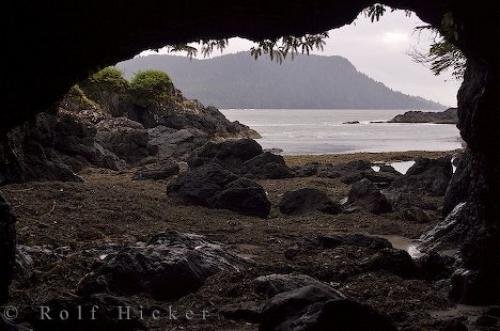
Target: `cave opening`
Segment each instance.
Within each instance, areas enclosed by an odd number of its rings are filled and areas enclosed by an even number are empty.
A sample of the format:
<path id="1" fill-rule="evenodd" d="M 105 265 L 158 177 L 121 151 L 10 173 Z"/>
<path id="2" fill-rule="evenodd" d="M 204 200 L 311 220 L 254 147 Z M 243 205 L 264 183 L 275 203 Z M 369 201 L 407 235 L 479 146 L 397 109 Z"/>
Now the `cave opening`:
<path id="1" fill-rule="evenodd" d="M 175 250 L 192 250 L 191 245 L 212 247 L 213 251 L 203 252 L 202 258 L 215 257 L 216 262 L 229 261 L 221 270 L 241 267 L 240 257 L 213 248 L 210 240 L 220 241 L 219 231 L 235 239 L 232 248 L 250 258 L 261 255 L 275 262 L 276 255 L 267 256 L 260 250 L 267 245 L 263 237 L 270 241 L 270 249 L 287 255 L 289 259 L 300 258 L 303 247 L 292 240 L 284 248 L 275 230 L 266 225 L 251 234 L 246 226 L 230 212 L 166 207 L 165 187 L 146 182 L 136 183 L 116 177 L 109 181 L 105 171 L 84 173 L 85 183 L 38 183 L 12 184 L 3 188 L 13 209 L 20 209 L 24 215 L 15 215 L 19 218 L 37 216 L 30 223 L 18 222 L 18 232 L 28 234 L 21 237 L 27 260 L 31 255 L 40 265 L 51 259 L 64 258 L 56 263 L 46 263 L 53 267 L 16 284 L 14 304 L 30 299 L 22 289 L 38 278 L 36 291 L 42 301 L 53 295 L 60 306 L 70 305 L 90 295 L 104 305 L 117 298 L 96 297 L 92 285 L 107 286 L 106 291 L 124 294 L 128 291 L 148 291 L 143 288 L 133 289 L 116 278 L 108 278 L 104 285 L 89 277 L 78 285 L 79 300 L 72 301 L 65 296 L 64 286 L 75 288 L 80 279 L 68 266 L 71 262 L 82 263 L 81 270 L 93 270 L 88 259 L 83 262 L 70 253 L 78 246 L 86 254 L 98 254 L 97 266 L 105 264 L 114 244 L 121 247 L 134 243 L 132 254 L 145 254 L 143 242 L 150 246 L 176 243 Z M 499 209 L 495 202 L 498 197 L 498 156 L 494 149 L 499 140 L 491 120 L 498 117 L 495 103 L 498 90 L 498 62 L 481 33 L 492 27 L 492 15 L 480 11 L 481 22 L 477 20 L 477 11 L 472 13 L 457 5 L 421 5 L 389 1 L 391 5 L 413 9 L 425 21 L 437 26 L 452 15 L 456 38 L 453 42 L 463 50 L 469 61 L 458 102 L 459 129 L 468 146 L 467 154 L 461 159 L 461 175 L 446 189 L 451 191 L 445 215 L 456 215 L 448 224 L 453 224 L 448 235 L 462 244 L 458 268 L 451 279 L 453 298 L 459 302 L 478 304 L 498 302 L 498 287 L 495 283 L 499 260 L 498 221 Z M 259 15 L 263 26 L 255 30 L 223 19 L 215 28 L 201 31 L 199 24 L 179 34 L 173 33 L 169 25 L 163 26 L 159 20 L 141 27 L 132 25 L 127 28 L 143 36 L 137 45 L 126 38 L 119 39 L 120 47 L 78 57 L 78 47 L 68 47 L 68 53 L 75 56 L 71 61 L 57 59 L 61 72 L 52 73 L 56 78 L 44 87 L 42 77 L 26 90 L 33 92 L 33 100 L 27 101 L 23 111 L 9 116 L 3 113 L 3 128 L 10 128 L 41 109 L 58 97 L 71 85 L 99 67 L 109 65 L 150 47 L 159 47 L 166 43 L 191 41 L 193 36 L 228 37 L 239 35 L 258 40 L 270 35 L 326 30 L 350 22 L 367 3 L 359 0 L 348 6 L 318 1 L 318 5 L 337 10 L 337 14 L 320 15 L 316 22 L 305 20 L 303 26 L 292 24 L 296 17 L 293 10 L 287 18 L 280 18 L 282 26 L 277 26 L 265 16 L 276 18 L 274 11 Z M 1 201 L 3 259 L 6 265 L 12 265 L 12 243 L 14 223 L 7 204 Z M 50 137 L 51 143 L 62 149 L 72 145 L 71 136 L 86 136 L 86 127 L 55 124 L 61 131 L 60 135 Z M 168 229 L 205 234 L 205 240 L 171 233 L 152 239 L 145 232 L 145 225 L 140 223 L 145 221 L 153 232 L 163 232 L 165 223 L 176 225 Z M 150 284 L 162 284 L 149 294 L 153 300 L 171 300 L 180 294 L 173 288 L 163 291 L 165 284 L 151 278 Z M 47 122 L 38 122 L 27 138 L 46 139 Z M 149 152 L 133 123 L 126 123 L 127 132 L 135 136 L 135 146 Z M 395 274 L 400 273 L 401 280 L 390 277 L 383 282 L 394 281 L 399 286 L 407 285 L 405 278 L 409 271 L 402 267 L 407 261 L 403 259 Z M 219 288 L 228 298 L 242 290 L 222 276 L 213 282 L 227 282 L 231 288 Z M 91 29 L 81 37 L 86 45 L 101 44 L 97 33 Z M 323 281 L 335 279 L 333 270 L 327 268 L 325 272 L 314 271 L 314 276 Z M 238 189 L 255 190 L 254 184 L 234 179 Z M 216 202 L 220 207 L 236 198 L 227 192 Z M 305 222 L 298 225 L 287 221 L 285 225 L 300 233 L 299 228 L 314 226 Z M 138 269 L 130 255 L 121 254 L 121 262 Z M 59 33 L 46 34 L 56 44 L 65 44 Z M 182 97 L 173 93 L 179 102 L 195 111 L 199 111 L 197 103 L 187 105 Z M 265 187 L 272 197 L 281 189 L 278 184 Z M 20 95 L 15 83 L 8 88 L 12 99 Z M 321 245 L 329 245 L 340 238 L 323 236 Z M 40 141 L 23 147 L 39 153 Z M 376 253 L 370 263 L 378 263 L 387 251 Z M 7 284 L 11 275 L 8 267 L 2 275 L 2 283 Z M 83 224 L 70 221 L 83 215 L 89 223 Z M 255 145 L 236 146 L 242 151 L 251 152 Z M 99 162 L 116 162 L 110 155 L 103 155 Z M 195 14 L 205 18 L 210 9 L 202 8 Z M 48 64 L 57 61 L 43 54 L 41 62 Z M 80 32 L 79 19 L 68 28 Z M 60 208 L 59 201 L 80 202 Z M 240 9 L 224 4 L 244 19 Z M 49 228 L 57 228 L 59 238 L 49 234 Z M 97 241 L 91 247 L 82 243 L 90 238 Z M 10 150 L 4 145 L 1 150 L 7 160 Z M 73 91 L 80 101 L 87 102 L 79 91 Z M 363 287 L 357 279 L 348 284 L 354 287 Z M 249 272 L 246 282 L 261 274 Z M 63 282 L 51 276 L 58 273 L 65 276 Z M 215 286 L 202 294 L 208 296 L 219 287 Z M 143 120 L 135 107 L 129 112 Z M 51 283 L 62 285 L 60 289 L 49 289 Z M 190 285 L 197 287 L 201 279 L 193 279 Z M 29 171 L 37 172 L 37 164 L 28 166 Z M 421 293 L 440 291 L 423 287 Z M 104 31 L 116 32 L 115 28 L 106 25 Z M 134 158 L 125 148 L 122 156 Z M 119 138 L 110 134 L 111 140 L 120 144 Z M 43 162 L 51 159 L 42 150 Z M 181 300 L 181 308 L 189 307 L 189 303 Z M 383 226 L 387 226 L 382 219 L 373 216 Z M 312 265 L 312 261 L 305 259 L 299 262 Z M 41 245 L 32 245 L 42 236 Z M 123 238 L 113 238 L 113 233 L 121 234 Z M 363 298 L 370 302 L 381 297 Z M 127 14 L 131 8 L 118 8 Z M 55 31 L 49 25 L 44 33 Z M 45 166 L 59 167 L 49 161 Z M 197 219 L 207 221 L 201 227 Z M 386 245 L 370 241 L 370 245 Z M 181 183 L 174 190 L 183 190 Z M 23 207 L 26 201 L 36 202 Z M 274 272 L 288 270 L 285 266 Z M 214 110 L 203 108 L 212 115 Z M 236 128 L 226 127 L 227 133 Z M 41 75 L 46 68 L 38 68 Z M 227 219 L 223 224 L 216 219 Z M 341 238 L 348 241 L 361 239 Z M 4 178 L 11 174 L 2 172 Z M 254 134 L 249 130 L 247 138 Z M 80 17 L 87 18 L 84 11 Z M 43 192 L 37 197 L 34 192 Z M 445 291 L 449 283 L 442 286 Z M 107 99 L 112 105 L 115 100 Z M 378 284 L 375 278 L 371 284 Z M 79 159 L 70 162 L 83 162 Z"/>

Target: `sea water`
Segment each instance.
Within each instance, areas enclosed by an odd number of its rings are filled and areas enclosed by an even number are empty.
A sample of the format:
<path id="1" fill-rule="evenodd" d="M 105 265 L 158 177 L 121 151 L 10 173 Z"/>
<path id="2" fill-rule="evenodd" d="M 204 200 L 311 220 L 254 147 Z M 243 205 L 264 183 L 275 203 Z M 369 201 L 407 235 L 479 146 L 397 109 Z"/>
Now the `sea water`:
<path id="1" fill-rule="evenodd" d="M 363 152 L 381 152 L 421 150 L 430 151 L 441 151 L 452 150 L 463 147 L 458 130 L 455 125 L 441 124 L 424 124 L 370 123 L 389 120 L 398 114 L 402 114 L 406 110 L 345 110 L 337 109 L 333 110 L 303 109 L 257 109 L 253 110 L 232 109 L 221 111 L 231 122 L 236 120 L 251 127 L 261 134 L 262 138 L 257 141 L 265 148 L 281 148 L 286 155 L 315 154 L 331 154 Z M 342 124 L 351 121 L 359 121 L 361 124 Z"/>

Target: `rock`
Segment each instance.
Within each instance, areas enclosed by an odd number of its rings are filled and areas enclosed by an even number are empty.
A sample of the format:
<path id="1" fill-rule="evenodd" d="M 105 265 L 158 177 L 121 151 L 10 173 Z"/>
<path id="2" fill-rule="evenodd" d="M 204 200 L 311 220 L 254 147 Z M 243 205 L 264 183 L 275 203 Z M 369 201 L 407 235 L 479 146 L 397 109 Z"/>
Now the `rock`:
<path id="1" fill-rule="evenodd" d="M 330 164 L 324 165 L 319 167 L 317 173 L 319 177 L 335 178 L 342 177 L 346 177 L 353 178 L 357 175 L 360 180 L 359 173 L 362 171 L 372 171 L 370 162 L 365 160 L 354 160 L 346 163 Z M 345 181 L 350 181 L 349 179 L 345 179 Z"/>
<path id="2" fill-rule="evenodd" d="M 461 203 L 455 207 L 455 209 L 443 220 L 438 223 L 431 229 L 425 233 L 420 238 L 421 243 L 419 246 L 419 250 L 424 251 L 428 251 L 448 249 L 457 249 L 465 238 L 469 225 L 464 220 L 467 216 L 467 203 Z"/>
<path id="3" fill-rule="evenodd" d="M 265 191 L 260 185 L 248 179 L 239 177 L 239 176 L 225 169 L 219 164 L 212 162 L 199 167 L 177 177 L 167 188 L 168 195 L 181 201 L 186 204 L 199 205 L 211 208 L 220 208 L 232 210 L 239 213 L 266 218 L 270 211 L 271 205 L 267 198 Z"/>
<path id="4" fill-rule="evenodd" d="M 343 124 L 360 124 L 360 122 L 358 121 L 348 121 L 346 122 L 341 123 Z"/>
<path id="5" fill-rule="evenodd" d="M 66 330 L 81 331 L 94 330 L 98 331 L 113 330 L 145 330 L 146 326 L 140 318 L 140 312 L 137 305 L 124 298 L 114 296 L 107 294 L 96 294 L 91 296 L 79 297 L 61 297 L 51 300 L 33 308 L 30 319 L 33 329 L 39 331 Z M 62 310 L 67 312 L 68 318 L 64 320 L 59 317 Z M 42 312 L 41 307 L 46 307 L 44 311 L 51 319 L 41 317 Z M 120 314 L 120 306 L 123 310 L 122 319 L 119 318 Z M 130 315 L 130 320 L 126 317 L 127 308 Z"/>
<path id="6" fill-rule="evenodd" d="M 471 176 L 472 166 L 471 162 L 472 158 L 469 151 L 466 151 L 454 159 L 456 166 L 456 170 L 453 175 L 446 191 L 443 203 L 443 215 L 448 215 L 459 203 L 466 202 L 471 190 Z"/>
<path id="7" fill-rule="evenodd" d="M 411 111 L 407 112 L 403 114 L 397 115 L 392 119 L 387 122 L 390 123 L 423 123 L 446 124 L 457 124 L 458 122 L 457 108 L 450 108 L 446 110 L 439 112 L 433 112 Z"/>
<path id="8" fill-rule="evenodd" d="M 179 160 L 186 160 L 195 149 L 199 148 L 208 142 L 210 138 L 208 134 L 198 129 L 193 128 L 175 129 L 163 126 L 159 126 L 148 129 L 149 141 L 151 145 L 157 146 L 158 150 L 158 157 L 160 160 L 172 158 Z"/>
<path id="9" fill-rule="evenodd" d="M 348 203 L 353 203 L 360 206 L 365 209 L 371 213 L 376 214 L 380 214 L 392 211 L 392 207 L 387 199 L 375 186 L 372 182 L 367 179 L 362 179 L 361 181 L 357 182 L 352 186 L 350 191 L 348 195 Z"/>
<path id="10" fill-rule="evenodd" d="M 276 155 L 268 152 L 264 152 L 247 161 L 242 164 L 240 169 L 236 171 L 243 175 L 251 178 L 260 179 L 280 179 L 293 177 L 293 174 L 290 168 L 289 169 L 282 156 Z"/>
<path id="11" fill-rule="evenodd" d="M 22 283 L 27 283 L 31 278 L 33 274 L 33 266 L 34 262 L 31 256 L 25 248 L 27 246 L 17 246 L 16 252 L 15 263 L 15 276 L 16 280 Z"/>
<path id="12" fill-rule="evenodd" d="M 451 290 L 449 294 L 451 300 L 458 303 L 470 305 L 480 305 L 486 303 L 495 304 L 499 304 L 500 300 L 498 296 L 500 292 L 500 287 L 497 280 L 491 277 L 491 273 L 487 271 L 485 272 L 477 270 L 470 270 L 462 268 L 458 268 L 453 274 L 451 278 Z"/>
<path id="13" fill-rule="evenodd" d="M 141 168 L 135 173 L 133 178 L 136 180 L 145 180 L 149 179 L 156 180 L 165 179 L 178 174 L 180 170 L 180 168 L 177 162 L 171 159 L 167 159 L 160 163 L 150 164 L 145 166 Z"/>
<path id="14" fill-rule="evenodd" d="M 0 269 L 0 304 L 4 303 L 8 300 L 9 289 L 13 276 L 16 260 L 16 231 L 15 227 L 16 219 L 11 210 L 9 205 L 0 193 L 0 265 L 2 266 Z"/>
<path id="15" fill-rule="evenodd" d="M 499 322 L 498 318 L 485 314 L 484 314 L 477 318 L 476 323 L 477 326 L 490 328 L 495 327 L 498 323 Z"/>
<path id="16" fill-rule="evenodd" d="M 124 117 L 105 119 L 96 124 L 97 133 L 96 136 L 96 141 L 104 147 L 126 161 L 128 163 L 133 164 L 137 163 L 143 159 L 150 156 L 156 155 L 158 151 L 157 147 L 150 144 L 148 132 L 141 124 Z"/>
<path id="17" fill-rule="evenodd" d="M 428 223 L 432 221 L 431 217 L 423 210 L 421 208 L 415 207 L 410 207 L 406 209 L 404 209 L 400 212 L 400 216 L 404 221 L 413 223 L 424 224 Z"/>
<path id="18" fill-rule="evenodd" d="M 345 184 L 351 185 L 352 184 L 363 179 L 367 179 L 373 183 L 379 189 L 388 188 L 395 179 L 402 174 L 396 175 L 392 174 L 383 172 L 376 172 L 372 169 L 361 171 L 353 174 L 342 177 L 341 181 Z"/>
<path id="19" fill-rule="evenodd" d="M 283 149 L 279 148 L 267 148 L 262 150 L 265 152 L 269 152 L 273 154 L 279 155 L 283 153 L 284 151 Z"/>
<path id="20" fill-rule="evenodd" d="M 312 162 L 301 166 L 297 166 L 292 168 L 294 172 L 296 177 L 308 177 L 312 176 L 317 175 L 320 164 L 317 162 Z"/>
<path id="21" fill-rule="evenodd" d="M 209 142 L 194 151 L 188 161 L 190 167 L 196 167 L 211 162 L 215 159 L 228 169 L 232 171 L 238 171 L 242 164 L 247 161 L 263 153 L 262 147 L 254 140 L 250 139 L 240 139 L 238 140 L 229 140 L 219 143 Z"/>
<path id="22" fill-rule="evenodd" d="M 400 213 L 404 213 L 406 210 L 414 207 L 425 210 L 437 210 L 437 206 L 431 203 L 425 202 L 423 200 L 420 196 L 406 192 L 401 192 L 394 190 L 385 190 L 381 191 L 390 203 L 394 211 L 398 211 Z"/>
<path id="23" fill-rule="evenodd" d="M 231 304 L 223 306 L 220 310 L 220 312 L 224 318 L 232 320 L 241 320 L 253 323 L 259 323 L 261 316 L 262 306 L 254 302 L 242 302 L 244 303 Z"/>
<path id="24" fill-rule="evenodd" d="M 436 159 L 418 158 L 413 166 L 409 169 L 405 175 L 398 178 L 393 181 L 391 187 L 397 190 L 409 192 L 422 192 L 422 193 L 436 196 L 440 196 L 444 195 L 452 176 L 452 172 L 451 157 L 441 157 L 443 158 Z"/>
<path id="25" fill-rule="evenodd" d="M 419 257 L 415 261 L 418 271 L 422 278 L 434 281 L 442 279 L 446 279 L 450 277 L 452 272 L 452 267 L 454 260 L 453 258 L 446 256 L 442 256 L 436 252 L 431 252 Z"/>
<path id="26" fill-rule="evenodd" d="M 401 173 L 396 170 L 393 166 L 386 164 L 382 164 L 380 165 L 379 166 L 379 172 L 384 173 L 392 174 L 398 176 L 402 175 Z"/>
<path id="27" fill-rule="evenodd" d="M 203 285 L 206 278 L 221 271 L 238 271 L 244 263 L 240 258 L 224 250 L 221 246 L 206 241 L 203 236 L 173 232 L 166 232 L 152 238 L 146 246 L 138 244 L 120 249 L 107 255 L 103 263 L 81 280 L 78 289 L 78 293 L 85 295 L 105 292 L 123 295 L 147 294 L 158 300 L 174 300 L 194 291 Z"/>
<path id="28" fill-rule="evenodd" d="M 331 289 L 329 285 L 323 283 L 316 279 L 306 275 L 293 273 L 295 274 L 274 274 L 258 277 L 253 282 L 254 289 L 256 293 L 262 294 L 269 298 L 281 293 L 297 289 L 306 286 L 312 285 L 320 288 Z"/>
<path id="29" fill-rule="evenodd" d="M 378 237 L 361 234 L 353 233 L 355 234 L 347 234 L 333 235 L 329 236 L 321 235 L 317 236 L 315 240 L 320 246 L 326 249 L 330 249 L 342 245 L 348 245 L 369 248 L 378 250 L 386 248 L 392 248 L 392 245 L 387 239 Z"/>
<path id="30" fill-rule="evenodd" d="M 298 215 L 318 211 L 329 214 L 339 214 L 342 210 L 341 206 L 337 203 L 333 202 L 325 193 L 319 190 L 311 188 L 303 188 L 296 190 L 286 192 L 279 204 L 280 211 L 284 214 L 289 214 Z"/>
<path id="31" fill-rule="evenodd" d="M 396 330 L 390 321 L 388 317 L 380 314 L 368 306 L 347 299 L 339 292 L 331 288 L 318 287 L 310 285 L 293 290 L 281 293 L 273 297 L 265 304 L 261 316 L 261 324 L 259 330 L 264 331 L 278 331 L 293 330 L 297 331 L 314 330 L 377 330 Z"/>
<path id="32" fill-rule="evenodd" d="M 404 278 L 408 278 L 416 276 L 416 266 L 409 254 L 403 250 L 389 248 L 385 248 L 380 250 L 374 255 L 363 260 L 360 264 L 361 269 L 367 271 L 384 271 L 389 272 Z"/>

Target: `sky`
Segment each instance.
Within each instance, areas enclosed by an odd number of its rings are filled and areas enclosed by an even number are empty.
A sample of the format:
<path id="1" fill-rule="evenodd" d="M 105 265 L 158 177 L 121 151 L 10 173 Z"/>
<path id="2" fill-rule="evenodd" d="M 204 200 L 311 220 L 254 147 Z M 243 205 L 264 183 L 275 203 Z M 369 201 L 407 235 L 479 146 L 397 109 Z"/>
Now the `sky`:
<path id="1" fill-rule="evenodd" d="M 358 70 L 393 89 L 405 93 L 419 96 L 442 103 L 447 106 L 456 106 L 456 95 L 461 82 L 454 79 L 449 72 L 436 77 L 426 66 L 414 62 L 409 55 L 415 49 L 423 51 L 428 49 L 433 40 L 434 36 L 430 31 L 415 32 L 415 27 L 425 25 L 414 13 L 409 17 L 402 11 L 392 12 L 388 11 L 379 22 L 372 23 L 364 14 L 360 14 L 353 24 L 334 30 L 330 31 L 323 51 L 315 51 L 314 54 L 329 56 L 330 55 L 339 55 L 345 57 L 353 63 Z M 222 54 L 228 54 L 248 50 L 253 46 L 252 42 L 239 38 L 232 38 Z M 211 56 L 221 56 L 220 52 L 215 51 Z M 153 53 L 153 51 L 147 51 L 140 54 L 145 55 Z M 159 52 L 166 53 L 166 49 Z"/>

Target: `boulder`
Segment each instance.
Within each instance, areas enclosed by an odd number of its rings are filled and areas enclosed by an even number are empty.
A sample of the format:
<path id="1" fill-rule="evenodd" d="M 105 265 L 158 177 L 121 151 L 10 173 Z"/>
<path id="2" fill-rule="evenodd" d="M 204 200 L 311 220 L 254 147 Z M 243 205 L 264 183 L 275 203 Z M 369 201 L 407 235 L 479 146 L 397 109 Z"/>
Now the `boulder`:
<path id="1" fill-rule="evenodd" d="M 177 162 L 171 159 L 161 161 L 160 163 L 149 164 L 143 167 L 136 171 L 133 178 L 136 180 L 145 180 L 150 179 L 155 180 L 166 179 L 170 177 L 179 174 L 180 168 Z"/>
<path id="2" fill-rule="evenodd" d="M 396 190 L 385 190 L 381 191 L 390 203 L 393 210 L 402 213 L 406 210 L 414 207 L 425 210 L 437 210 L 438 208 L 435 204 L 424 201 L 421 196 L 414 194 L 406 192 L 400 192 Z"/>
<path id="3" fill-rule="evenodd" d="M 264 152 L 245 162 L 241 166 L 238 172 L 248 177 L 258 179 L 277 179 L 288 178 L 293 177 L 293 173 L 291 169 L 287 166 L 282 156 L 276 155 L 269 152 Z"/>
<path id="4" fill-rule="evenodd" d="M 454 162 L 456 165 L 456 169 L 446 190 L 443 205 L 443 215 L 447 215 L 460 203 L 467 201 L 467 199 L 471 190 L 471 184 L 472 158 L 469 151 L 467 151 L 455 157 Z"/>
<path id="5" fill-rule="evenodd" d="M 9 290 L 8 290 L 12 280 L 16 261 L 16 232 L 15 227 L 16 219 L 11 210 L 9 205 L 0 193 L 0 264 L 3 268 L 0 268 L 0 304 L 5 303 L 8 298 Z"/>
<path id="6" fill-rule="evenodd" d="M 454 262 L 453 258 L 446 256 L 442 256 L 436 252 L 431 252 L 421 256 L 414 261 L 416 265 L 419 273 L 421 277 L 427 280 L 436 281 L 442 279 L 446 279 L 450 277 L 452 272 L 452 266 Z"/>
<path id="7" fill-rule="evenodd" d="M 416 276 L 416 266 L 410 255 L 406 252 L 407 251 L 389 248 L 385 248 L 380 250 L 375 254 L 361 261 L 360 266 L 362 270 L 369 271 L 384 271 L 389 272 L 404 278 L 408 278 Z"/>
<path id="8" fill-rule="evenodd" d="M 345 184 L 349 185 L 354 183 L 363 179 L 367 179 L 371 181 L 379 189 L 388 188 L 395 179 L 399 176 L 401 176 L 401 174 L 396 175 L 394 174 L 383 172 L 376 172 L 372 169 L 368 169 L 370 170 L 365 170 L 357 172 L 353 174 L 342 177 L 341 181 Z"/>
<path id="9" fill-rule="evenodd" d="M 228 169 L 232 171 L 237 171 L 241 166 L 245 162 L 263 153 L 262 147 L 254 140 L 250 139 L 241 139 L 237 140 L 227 140 L 221 143 L 209 142 L 194 151 L 190 157 L 188 162 L 191 167 L 196 167 L 211 162 L 215 159 Z"/>
<path id="10" fill-rule="evenodd" d="M 444 195 L 452 176 L 452 170 L 451 159 L 450 156 L 437 159 L 419 158 L 416 160 L 414 165 L 409 169 L 405 175 L 398 178 L 392 182 L 391 188 L 402 191 L 411 192 L 420 192 L 435 196 L 440 196 Z"/>
<path id="11" fill-rule="evenodd" d="M 143 159 L 150 156 L 156 155 L 158 151 L 157 147 L 150 144 L 148 132 L 141 124 L 124 117 L 117 117 L 103 120 L 96 124 L 97 133 L 96 136 L 96 141 L 104 147 L 126 161 L 128 163 L 133 164 L 137 163 Z"/>
<path id="12" fill-rule="evenodd" d="M 220 208 L 232 210 L 241 214 L 257 216 L 266 218 L 270 211 L 271 205 L 267 198 L 265 191 L 260 185 L 248 179 L 239 176 L 225 169 L 218 163 L 212 162 L 191 170 L 184 174 L 179 175 L 167 188 L 168 196 L 178 199 L 186 204 L 199 205 L 211 208 Z"/>
<path id="13" fill-rule="evenodd" d="M 432 221 L 431 217 L 423 210 L 421 208 L 415 207 L 410 207 L 400 211 L 400 215 L 401 219 L 407 222 L 413 223 L 424 224 L 428 223 Z"/>
<path id="14" fill-rule="evenodd" d="M 179 160 L 186 160 L 195 149 L 199 148 L 208 142 L 210 138 L 207 133 L 195 128 L 191 128 L 175 129 L 159 125 L 161 126 L 148 129 L 149 141 L 151 145 L 157 146 L 158 150 L 158 157 L 160 160 L 172 158 Z"/>
<path id="15" fill-rule="evenodd" d="M 253 282 L 254 289 L 256 293 L 262 294 L 269 298 L 281 293 L 297 289 L 306 286 L 312 285 L 320 288 L 331 289 L 330 286 L 318 280 L 307 275 L 301 274 L 294 273 L 290 274 L 273 274 L 257 277 Z"/>
<path id="16" fill-rule="evenodd" d="M 291 169 L 294 171 L 296 177 L 308 177 L 317 175 L 320 165 L 318 162 L 311 162 L 300 166 L 296 166 Z"/>
<path id="17" fill-rule="evenodd" d="M 353 233 L 355 234 L 344 234 L 325 236 L 327 235 L 320 235 L 315 238 L 315 242 L 323 248 L 328 249 L 334 248 L 341 245 L 348 245 L 361 247 L 374 249 L 378 250 L 386 248 L 392 248 L 392 245 L 387 239 L 378 237 L 361 234 Z"/>
<path id="18" fill-rule="evenodd" d="M 279 204 L 279 208 L 282 213 L 295 215 L 308 213 L 318 211 L 329 214 L 339 214 L 342 210 L 341 206 L 337 203 L 333 202 L 325 193 L 319 190 L 311 188 L 302 188 L 300 189 L 286 192 Z"/>
<path id="19" fill-rule="evenodd" d="M 278 294 L 272 298 L 265 304 L 261 316 L 260 331 L 281 331 L 292 330 L 296 331 L 317 330 L 367 330 L 384 331 L 396 330 L 388 317 L 379 313 L 370 307 L 345 298 L 341 293 L 331 288 L 310 285 Z"/>
<path id="20" fill-rule="evenodd" d="M 155 236 L 145 245 L 139 243 L 133 246 L 122 248 L 107 254 L 103 262 L 81 280 L 78 289 L 78 293 L 85 295 L 104 292 L 124 295 L 147 294 L 158 300 L 175 300 L 200 288 L 208 277 L 221 271 L 238 271 L 244 263 L 241 259 L 225 250 L 221 246 L 206 241 L 203 236 L 173 232 L 167 232 Z"/>
<path id="21" fill-rule="evenodd" d="M 381 173 L 385 173 L 392 174 L 398 176 L 402 175 L 401 173 L 397 171 L 394 167 L 388 164 L 380 164 L 379 167 L 379 172 Z"/>
<path id="22" fill-rule="evenodd" d="M 363 179 L 358 182 L 352 185 L 351 189 L 348 195 L 348 203 L 352 203 L 357 205 L 365 209 L 371 213 L 376 214 L 380 214 L 392 211 L 392 207 L 387 199 L 375 186 L 372 182 L 367 179 Z"/>

